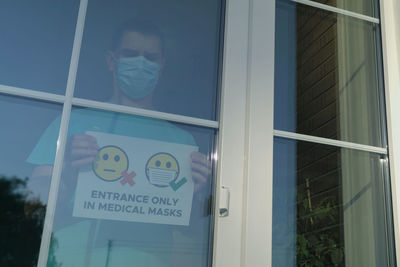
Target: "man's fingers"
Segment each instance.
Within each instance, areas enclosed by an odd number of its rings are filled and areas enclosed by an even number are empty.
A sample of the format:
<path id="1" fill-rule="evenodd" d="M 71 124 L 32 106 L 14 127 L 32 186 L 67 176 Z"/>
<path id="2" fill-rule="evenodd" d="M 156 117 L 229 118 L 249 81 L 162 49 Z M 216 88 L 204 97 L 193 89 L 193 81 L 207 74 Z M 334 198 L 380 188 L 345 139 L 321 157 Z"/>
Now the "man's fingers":
<path id="1" fill-rule="evenodd" d="M 193 171 L 192 172 L 192 176 L 194 180 L 195 184 L 206 184 L 208 179 L 207 178 L 207 177 L 200 173 Z"/>
<path id="2" fill-rule="evenodd" d="M 71 168 L 77 168 L 82 167 L 89 164 L 93 162 L 98 151 L 99 147 L 98 147 L 96 138 L 92 136 L 84 134 L 76 134 L 69 137 L 67 146 L 68 146 L 67 150 L 66 159 L 70 164 Z"/>
<path id="3" fill-rule="evenodd" d="M 74 135 L 72 136 L 71 136 L 69 141 L 70 141 L 71 148 L 88 148 L 86 147 L 97 149 L 99 148 L 97 142 L 96 138 L 92 136 L 88 135 Z"/>
<path id="4" fill-rule="evenodd" d="M 207 159 L 206 155 L 203 154 L 199 152 L 192 152 L 191 155 L 192 162 L 191 163 L 192 176 L 195 184 L 195 192 L 197 192 L 201 190 L 207 183 L 209 179 L 211 172 L 211 162 Z"/>
<path id="5" fill-rule="evenodd" d="M 207 165 L 196 163 L 198 162 L 192 162 L 191 165 L 192 171 L 198 172 L 206 176 L 209 176 L 211 173 L 211 167 Z"/>
<path id="6" fill-rule="evenodd" d="M 71 152 L 71 157 L 72 159 L 85 157 L 92 156 L 90 157 L 95 157 L 98 151 L 96 149 L 84 148 L 80 148 L 76 149 L 72 149 Z"/>
<path id="7" fill-rule="evenodd" d="M 204 185 L 199 184 L 195 184 L 194 188 L 194 192 L 196 193 L 200 191 L 204 186 Z"/>
<path id="8" fill-rule="evenodd" d="M 72 135 L 71 138 L 73 140 L 85 140 L 85 141 L 97 143 L 97 142 L 96 138 L 90 135 L 84 134 L 74 134 L 76 135 Z"/>
<path id="9" fill-rule="evenodd" d="M 206 155 L 199 152 L 192 152 L 191 154 L 191 158 L 193 162 L 197 162 L 204 165 L 210 165 L 210 161 L 208 160 Z"/>
<path id="10" fill-rule="evenodd" d="M 71 161 L 71 164 L 70 164 L 72 168 L 79 168 L 92 163 L 94 161 L 95 157 L 85 157 L 87 158 L 78 159 L 80 160 L 75 160 Z"/>
<path id="11" fill-rule="evenodd" d="M 193 152 L 191 153 L 192 165 L 192 170 L 199 172 L 206 176 L 209 176 L 211 173 L 211 162 L 207 159 L 206 155 L 203 154 L 199 152 Z"/>
<path id="12" fill-rule="evenodd" d="M 71 142 L 70 148 L 71 150 L 76 149 L 89 149 L 98 150 L 99 148 L 97 144 L 91 143 L 80 141 L 76 141 L 72 143 Z"/>
<path id="13" fill-rule="evenodd" d="M 196 193 L 202 190 L 207 184 L 207 177 L 197 172 L 193 172 L 192 170 L 192 176 L 194 183 L 194 192 L 196 192 Z"/>

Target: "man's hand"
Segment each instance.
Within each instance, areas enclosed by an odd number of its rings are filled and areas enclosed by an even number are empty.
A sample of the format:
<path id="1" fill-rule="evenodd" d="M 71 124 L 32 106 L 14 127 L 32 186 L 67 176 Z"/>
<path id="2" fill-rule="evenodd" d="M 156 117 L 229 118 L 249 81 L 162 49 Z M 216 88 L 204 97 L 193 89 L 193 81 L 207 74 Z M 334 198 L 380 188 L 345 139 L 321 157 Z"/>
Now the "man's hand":
<path id="1" fill-rule="evenodd" d="M 68 138 L 66 150 L 65 160 L 69 163 L 69 167 L 76 169 L 83 167 L 92 163 L 94 160 L 99 148 L 97 142 L 96 138 L 92 136 L 84 134 L 76 134 Z"/>
<path id="2" fill-rule="evenodd" d="M 196 193 L 203 189 L 206 186 L 211 174 L 212 170 L 211 165 L 211 161 L 207 159 L 206 155 L 199 152 L 192 152 L 191 155 L 191 165 L 192 175 L 195 185 L 194 191 Z"/>

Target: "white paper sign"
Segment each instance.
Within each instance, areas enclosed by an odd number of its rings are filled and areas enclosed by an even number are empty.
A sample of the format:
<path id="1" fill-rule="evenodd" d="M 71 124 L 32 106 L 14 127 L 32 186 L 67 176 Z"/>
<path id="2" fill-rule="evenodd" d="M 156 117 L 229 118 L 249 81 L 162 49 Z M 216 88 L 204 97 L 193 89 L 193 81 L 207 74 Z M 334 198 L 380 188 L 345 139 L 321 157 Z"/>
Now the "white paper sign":
<path id="1" fill-rule="evenodd" d="M 95 132 L 86 133 L 95 137 L 100 148 L 91 168 L 80 172 L 78 178 L 73 211 L 73 216 L 78 217 L 163 224 L 182 225 L 189 225 L 191 210 L 194 189 L 194 185 L 191 175 L 191 162 L 190 153 L 199 149 L 195 146 L 185 145 L 117 135 Z"/>

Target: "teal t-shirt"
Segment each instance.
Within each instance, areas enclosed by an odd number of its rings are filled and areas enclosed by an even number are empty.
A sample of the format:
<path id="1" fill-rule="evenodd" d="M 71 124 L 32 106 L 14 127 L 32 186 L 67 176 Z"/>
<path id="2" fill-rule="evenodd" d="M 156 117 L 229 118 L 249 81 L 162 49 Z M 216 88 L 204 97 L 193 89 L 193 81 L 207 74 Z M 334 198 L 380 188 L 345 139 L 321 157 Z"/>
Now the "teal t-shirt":
<path id="1" fill-rule="evenodd" d="M 83 134 L 88 131 L 95 131 L 133 137 L 155 140 L 180 144 L 195 145 L 193 137 L 187 132 L 166 121 L 155 119 L 137 116 L 90 109 L 74 109 L 71 114 L 68 132 L 68 136 L 76 134 Z M 56 151 L 56 146 L 60 125 L 61 117 L 59 117 L 50 124 L 29 156 L 27 160 L 30 163 L 40 165 L 53 165 Z"/>
<path id="2" fill-rule="evenodd" d="M 172 235 L 174 228 L 169 225 L 123 222 L 104 220 L 76 219 L 72 218 L 72 210 L 60 210 L 59 204 L 57 204 L 53 233 L 53 240 L 50 250 L 48 266 L 57 266 L 58 262 L 66 266 L 99 266 L 107 261 L 110 266 L 146 266 L 150 267 L 169 266 L 170 258 L 172 252 L 167 249 L 172 247 Z M 187 132 L 166 121 L 143 117 L 90 109 L 75 109 L 71 113 L 68 135 L 83 134 L 89 131 L 94 131 L 181 144 L 196 145 L 193 137 Z M 59 117 L 50 124 L 26 161 L 39 165 L 53 165 L 54 161 L 61 118 Z M 73 222 L 62 225 L 64 220 L 70 220 Z M 74 196 L 70 196 L 71 201 Z"/>

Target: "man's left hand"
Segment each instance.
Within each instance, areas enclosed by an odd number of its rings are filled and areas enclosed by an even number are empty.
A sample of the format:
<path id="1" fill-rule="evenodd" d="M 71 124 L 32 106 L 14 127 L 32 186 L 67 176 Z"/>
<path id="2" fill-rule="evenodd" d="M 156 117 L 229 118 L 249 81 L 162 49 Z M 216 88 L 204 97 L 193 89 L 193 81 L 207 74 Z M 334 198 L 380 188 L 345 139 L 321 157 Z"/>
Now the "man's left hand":
<path id="1" fill-rule="evenodd" d="M 191 155 L 191 165 L 192 175 L 195 185 L 194 191 L 196 193 L 203 189 L 207 184 L 211 175 L 212 170 L 211 166 L 211 162 L 207 157 L 206 155 L 199 152 L 192 152 Z"/>

